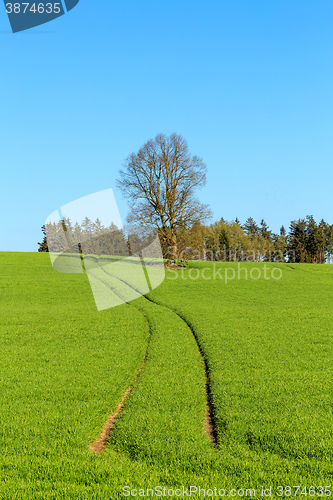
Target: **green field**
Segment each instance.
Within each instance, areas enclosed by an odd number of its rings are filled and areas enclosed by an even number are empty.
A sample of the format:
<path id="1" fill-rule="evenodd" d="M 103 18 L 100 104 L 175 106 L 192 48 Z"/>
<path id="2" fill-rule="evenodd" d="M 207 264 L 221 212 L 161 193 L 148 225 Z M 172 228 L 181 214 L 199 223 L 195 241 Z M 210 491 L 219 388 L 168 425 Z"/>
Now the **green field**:
<path id="1" fill-rule="evenodd" d="M 261 488 L 272 486 L 272 498 L 276 497 L 277 486 L 327 487 L 333 481 L 333 412 L 332 385 L 333 351 L 332 347 L 333 269 L 332 265 L 266 264 L 270 278 L 265 280 L 263 264 L 243 264 L 239 276 L 237 263 L 214 263 L 192 262 L 189 269 L 167 270 L 165 281 L 146 297 L 101 312 L 97 311 L 86 274 L 62 274 L 53 270 L 47 253 L 0 253 L 1 367 L 1 474 L 0 499 L 123 499 L 123 486 L 145 490 L 158 486 L 173 489 L 194 485 L 227 490 L 256 488 L 256 497 L 261 496 Z M 144 362 L 143 368 L 116 421 L 108 443 L 103 452 L 96 456 L 89 448 L 135 379 Z M 216 443 L 210 441 L 205 428 L 206 400 L 212 413 Z M 121 296 L 125 284 L 113 278 L 115 291 Z M 283 276 L 278 280 L 271 278 L 271 269 L 279 267 Z M 260 279 L 249 279 L 252 268 L 262 269 Z M 317 489 L 314 496 L 320 496 L 321 490 Z"/>

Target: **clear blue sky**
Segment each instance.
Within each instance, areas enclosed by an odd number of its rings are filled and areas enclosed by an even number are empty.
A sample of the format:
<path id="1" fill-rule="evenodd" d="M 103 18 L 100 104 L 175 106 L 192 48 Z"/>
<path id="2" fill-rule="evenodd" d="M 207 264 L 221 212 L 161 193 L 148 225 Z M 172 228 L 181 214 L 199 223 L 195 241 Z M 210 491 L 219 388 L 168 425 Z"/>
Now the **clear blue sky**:
<path id="1" fill-rule="evenodd" d="M 51 213 L 61 206 L 83 196 L 115 186 L 115 179 L 125 157 L 158 133 L 180 133 L 187 139 L 192 153 L 201 156 L 208 166 L 207 186 L 200 193 L 200 200 L 211 205 L 215 220 L 239 218 L 243 222 L 251 215 L 258 223 L 263 216 L 272 230 L 278 231 L 282 223 L 288 227 L 291 220 L 311 214 L 332 224 L 333 143 L 333 0 L 165 0 L 80 0 L 78 6 L 64 16 L 46 25 L 18 34 L 11 34 L 4 6 L 0 4 L 0 77 L 1 215 L 0 251 L 36 251 L 41 237 L 40 227 Z M 114 189 L 122 217 L 126 216 L 126 204 Z"/>

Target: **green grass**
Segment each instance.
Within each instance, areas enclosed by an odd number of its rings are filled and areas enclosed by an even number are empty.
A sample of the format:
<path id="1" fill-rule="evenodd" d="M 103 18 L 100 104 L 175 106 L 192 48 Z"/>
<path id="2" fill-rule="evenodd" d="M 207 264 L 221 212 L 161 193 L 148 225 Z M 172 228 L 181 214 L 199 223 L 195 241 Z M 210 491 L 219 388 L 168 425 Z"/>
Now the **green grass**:
<path id="1" fill-rule="evenodd" d="M 318 483 L 324 478 L 328 481 L 333 474 L 333 452 L 332 369 L 333 365 L 332 326 L 333 270 L 331 266 L 292 265 L 292 269 L 287 265 L 277 265 L 284 271 L 281 280 L 246 280 L 244 271 L 241 280 L 220 281 L 189 280 L 190 269 L 181 273 L 183 278 L 168 282 L 152 294 L 158 302 L 165 304 L 185 317 L 197 334 L 203 350 L 208 357 L 220 442 L 220 452 L 250 457 L 254 460 L 261 456 L 262 460 L 251 479 L 253 484 L 259 484 L 263 477 L 266 482 L 298 480 L 302 478 Z M 217 264 L 221 269 L 234 268 L 238 277 L 237 264 Z M 211 267 L 211 263 L 192 263 L 196 268 Z M 263 269 L 263 264 L 241 265 L 249 270 L 255 267 Z M 279 472 L 278 476 L 269 464 L 273 460 Z M 198 296 L 203 298 L 198 308 Z M 268 268 L 278 267 L 269 263 Z"/>
<path id="2" fill-rule="evenodd" d="M 279 267 L 283 274 L 281 280 L 245 279 L 245 272 L 237 279 L 237 264 L 220 263 L 222 277 L 227 268 L 235 268 L 235 280 L 202 279 L 201 268 L 208 267 L 212 275 L 212 263 L 191 263 L 198 271 L 189 268 L 168 272 L 164 283 L 148 295 L 155 304 L 143 297 L 98 313 L 86 274 L 62 274 L 52 270 L 48 254 L 1 253 L 0 258 L 0 350 L 1 354 L 0 499 L 104 499 L 123 498 L 122 487 L 147 488 L 159 485 L 171 488 L 193 485 L 222 488 L 257 488 L 257 496 L 261 496 L 261 485 L 330 485 L 333 476 L 332 341 L 333 266 L 267 264 L 268 268 Z M 100 456 L 92 454 L 89 447 L 137 374 L 147 352 L 147 361 L 117 421 L 109 444 Z M 205 372 L 203 359 L 187 322 L 194 331 L 208 364 L 219 441 L 217 447 L 211 446 L 204 432 L 205 392 Z M 114 277 L 107 281 L 119 297 L 126 292 L 126 285 Z M 264 264 L 241 264 L 249 271 Z"/>
<path id="3" fill-rule="evenodd" d="M 143 361 L 149 332 L 146 320 L 137 310 L 126 305 L 104 312 L 97 313 L 86 275 L 68 275 L 55 272 L 51 269 L 48 255 L 23 254 L 0 254 L 1 293 L 1 329 L 0 340 L 1 362 L 1 456 L 2 466 L 0 498 L 14 498 L 17 491 L 30 487 L 34 493 L 31 498 L 36 498 L 48 482 L 56 481 L 55 493 L 63 482 L 71 494 L 81 489 L 97 478 L 102 471 L 95 470 L 96 461 L 87 447 L 98 435 L 109 414 L 116 408 L 124 392 L 130 385 Z M 52 498 L 60 498 L 60 492 L 52 494 L 54 487 L 46 486 L 44 494 Z M 17 498 L 29 498 L 22 490 Z"/>
<path id="4" fill-rule="evenodd" d="M 205 376 L 204 365 L 191 331 L 180 318 L 167 308 L 161 307 L 142 298 L 136 301 L 136 306 L 149 318 L 151 330 L 151 338 L 148 349 L 148 360 L 128 402 L 117 421 L 111 442 L 116 450 L 127 452 L 132 459 L 145 461 L 148 465 L 178 466 L 183 462 L 189 469 L 193 464 L 193 460 L 200 461 L 199 457 L 211 450 L 204 429 L 205 401 Z"/>

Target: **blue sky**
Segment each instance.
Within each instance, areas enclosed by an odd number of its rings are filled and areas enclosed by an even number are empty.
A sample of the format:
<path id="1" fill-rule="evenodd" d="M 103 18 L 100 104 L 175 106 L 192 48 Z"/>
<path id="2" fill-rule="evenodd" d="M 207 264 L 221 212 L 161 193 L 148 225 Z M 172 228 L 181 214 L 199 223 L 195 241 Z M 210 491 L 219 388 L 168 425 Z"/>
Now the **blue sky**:
<path id="1" fill-rule="evenodd" d="M 181 133 L 187 140 L 191 152 L 203 158 L 208 167 L 207 185 L 200 193 L 200 200 L 211 205 L 215 220 L 239 218 L 243 222 L 251 215 L 258 223 L 263 216 L 272 230 L 277 231 L 283 223 L 287 228 L 291 220 L 311 214 L 332 224 L 333 146 L 333 2 L 326 0 L 259 0 L 155 0 L 97 1 L 80 0 L 79 5 L 66 15 L 47 24 L 25 32 L 12 34 L 4 7 L 0 5 L 0 60 L 2 66 L 0 84 L 0 124 L 1 164 L 0 203 L 2 217 L 0 239 L 0 251 L 36 251 L 41 237 L 40 227 L 53 211 L 75 199 L 112 187 L 123 219 L 126 214 L 126 204 L 115 187 L 115 180 L 125 158 L 158 133 Z"/>

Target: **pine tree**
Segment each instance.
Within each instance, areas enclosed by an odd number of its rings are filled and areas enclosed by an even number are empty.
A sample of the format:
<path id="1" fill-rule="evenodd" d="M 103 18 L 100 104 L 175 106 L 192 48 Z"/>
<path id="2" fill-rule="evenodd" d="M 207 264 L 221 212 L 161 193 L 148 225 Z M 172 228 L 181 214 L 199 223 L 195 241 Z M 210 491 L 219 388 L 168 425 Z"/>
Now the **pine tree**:
<path id="1" fill-rule="evenodd" d="M 43 233 L 43 240 L 40 244 L 40 242 L 38 242 L 39 248 L 38 247 L 38 252 L 49 252 L 48 246 L 47 242 L 46 231 L 45 225 L 44 224 L 41 228 Z"/>
<path id="2" fill-rule="evenodd" d="M 260 231 L 264 239 L 269 240 L 271 236 L 271 230 L 270 232 L 268 226 L 264 220 L 265 219 L 262 219 L 260 225 Z"/>
<path id="3" fill-rule="evenodd" d="M 316 262 L 324 264 L 326 261 L 327 256 L 328 252 L 327 237 L 329 231 L 329 227 L 326 222 L 322 219 L 317 227 L 316 234 L 316 243 L 317 249 Z"/>
<path id="4" fill-rule="evenodd" d="M 326 234 L 326 255 L 328 262 L 331 262 L 331 257 L 333 254 L 333 225 L 328 225 L 327 223 Z"/>
<path id="5" fill-rule="evenodd" d="M 288 239 L 288 261 L 300 263 L 303 263 L 307 261 L 307 244 L 306 223 L 304 219 L 300 219 L 297 221 L 292 221 L 290 225 L 290 229 Z"/>
<path id="6" fill-rule="evenodd" d="M 280 234 L 276 234 L 272 235 L 273 242 L 274 248 L 274 261 L 277 262 L 285 262 L 287 257 L 288 238 L 284 226 L 281 226 L 280 230 Z"/>
<path id="7" fill-rule="evenodd" d="M 256 223 L 252 217 L 249 217 L 246 221 L 243 227 L 243 228 L 247 233 L 250 237 L 252 234 L 252 236 L 256 235 L 259 230 L 259 228 Z"/>
<path id="8" fill-rule="evenodd" d="M 306 235 L 306 262 L 310 263 L 314 263 L 316 261 L 316 257 L 318 249 L 317 240 L 316 235 L 317 237 L 317 228 L 316 223 L 312 215 L 308 215 L 306 218 L 306 229 L 305 227 Z"/>

